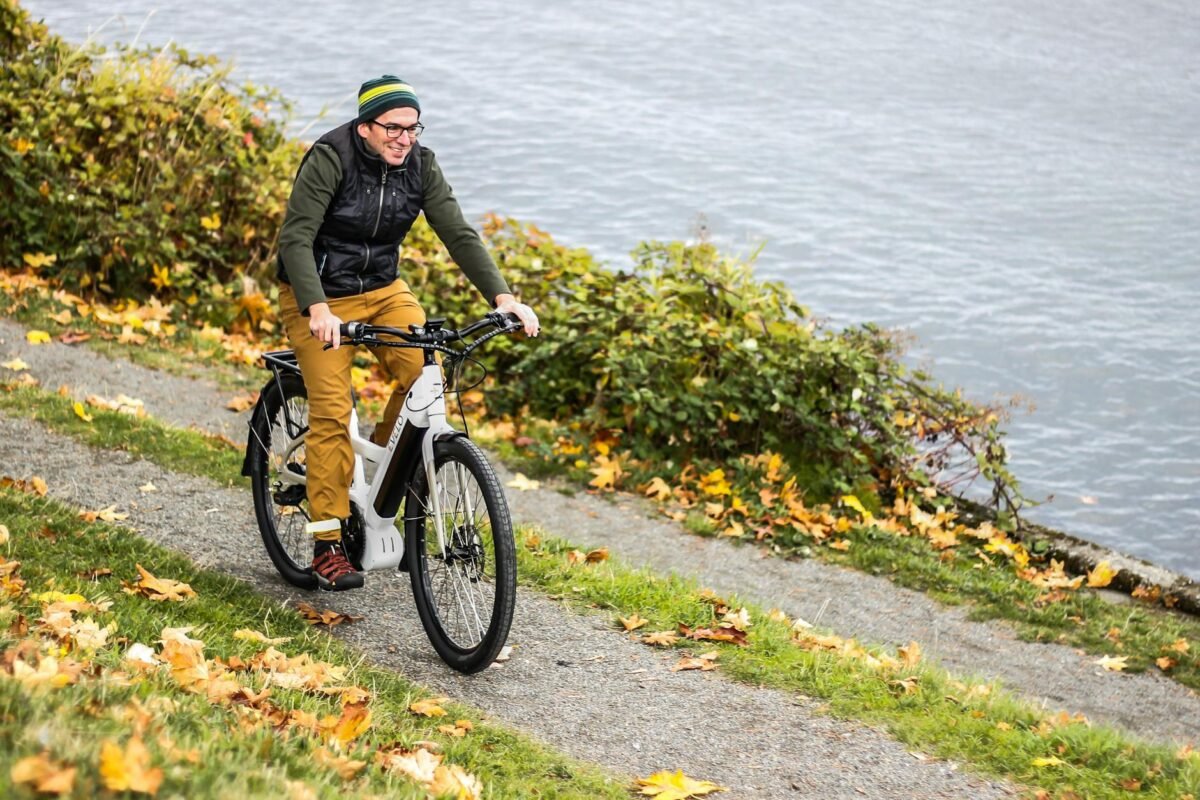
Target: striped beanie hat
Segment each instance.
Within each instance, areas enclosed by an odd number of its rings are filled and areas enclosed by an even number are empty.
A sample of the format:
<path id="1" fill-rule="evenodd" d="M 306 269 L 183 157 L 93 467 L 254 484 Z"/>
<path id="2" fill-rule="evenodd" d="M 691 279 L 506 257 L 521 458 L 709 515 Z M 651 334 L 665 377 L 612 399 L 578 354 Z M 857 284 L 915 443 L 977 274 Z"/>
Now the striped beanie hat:
<path id="1" fill-rule="evenodd" d="M 385 75 L 365 82 L 361 85 L 358 96 L 358 121 L 365 121 L 377 118 L 381 114 L 394 108 L 411 107 L 420 112 L 420 104 L 411 86 L 398 77 L 391 75 Z"/>

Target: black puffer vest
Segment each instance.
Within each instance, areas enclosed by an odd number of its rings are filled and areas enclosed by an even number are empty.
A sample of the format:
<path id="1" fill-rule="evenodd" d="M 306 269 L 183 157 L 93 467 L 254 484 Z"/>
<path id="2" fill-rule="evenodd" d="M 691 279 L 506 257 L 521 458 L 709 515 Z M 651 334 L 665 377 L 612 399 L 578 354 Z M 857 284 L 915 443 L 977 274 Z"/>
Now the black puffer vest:
<path id="1" fill-rule="evenodd" d="M 370 152 L 358 134 L 353 120 L 322 136 L 316 143 L 330 145 L 339 157 L 342 168 L 341 183 L 331 201 L 313 244 L 314 256 L 324 292 L 330 298 L 350 296 L 381 288 L 397 279 L 398 249 L 422 209 L 423 196 L 421 146 L 415 143 L 401 167 L 388 167 L 382 159 Z M 280 263 L 280 278 L 287 280 Z"/>

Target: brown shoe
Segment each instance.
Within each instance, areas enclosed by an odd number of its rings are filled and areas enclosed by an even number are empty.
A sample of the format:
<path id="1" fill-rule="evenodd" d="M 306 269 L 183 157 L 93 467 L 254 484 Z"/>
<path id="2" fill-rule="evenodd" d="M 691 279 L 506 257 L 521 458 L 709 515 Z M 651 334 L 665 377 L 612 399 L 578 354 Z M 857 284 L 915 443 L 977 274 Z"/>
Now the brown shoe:
<path id="1" fill-rule="evenodd" d="M 361 588 L 364 584 L 363 575 L 355 570 L 346 557 L 340 541 L 329 546 L 321 547 L 319 554 L 315 555 L 312 564 L 313 573 L 317 579 L 319 588 L 330 591 L 340 591 Z"/>

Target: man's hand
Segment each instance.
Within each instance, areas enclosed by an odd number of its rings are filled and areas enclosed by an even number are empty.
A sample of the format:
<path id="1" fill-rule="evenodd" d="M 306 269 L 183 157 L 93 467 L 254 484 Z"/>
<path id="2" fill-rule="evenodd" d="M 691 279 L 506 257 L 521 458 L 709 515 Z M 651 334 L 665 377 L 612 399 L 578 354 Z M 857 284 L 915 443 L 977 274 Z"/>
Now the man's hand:
<path id="1" fill-rule="evenodd" d="M 535 337 L 539 334 L 540 327 L 537 315 L 529 306 L 518 302 L 512 294 L 500 294 L 495 297 L 496 311 L 502 313 L 510 313 L 515 314 L 524 326 L 524 331 L 528 336 Z"/>
<path id="2" fill-rule="evenodd" d="M 331 312 L 328 303 L 313 303 L 308 309 L 310 318 L 309 326 L 312 335 L 324 342 L 331 344 L 333 349 L 338 349 L 340 345 L 340 327 L 343 321 Z"/>

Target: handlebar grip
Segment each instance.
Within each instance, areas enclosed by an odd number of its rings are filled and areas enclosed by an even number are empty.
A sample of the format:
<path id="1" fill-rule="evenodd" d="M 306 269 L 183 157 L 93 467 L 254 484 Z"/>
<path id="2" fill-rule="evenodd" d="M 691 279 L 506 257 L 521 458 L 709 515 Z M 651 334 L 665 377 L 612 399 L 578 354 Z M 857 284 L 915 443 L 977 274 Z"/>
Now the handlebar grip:
<path id="1" fill-rule="evenodd" d="M 341 336 L 350 339 L 356 338 L 362 334 L 364 324 L 360 322 L 344 322 L 339 328 Z"/>

